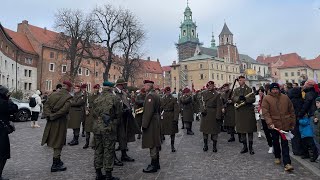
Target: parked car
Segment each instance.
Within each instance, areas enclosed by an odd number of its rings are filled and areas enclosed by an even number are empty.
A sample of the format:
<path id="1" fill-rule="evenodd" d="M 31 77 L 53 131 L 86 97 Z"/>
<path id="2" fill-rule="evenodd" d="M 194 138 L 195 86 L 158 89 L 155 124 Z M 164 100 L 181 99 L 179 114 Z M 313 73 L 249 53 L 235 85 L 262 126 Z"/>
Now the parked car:
<path id="1" fill-rule="evenodd" d="M 15 103 L 18 107 L 18 111 L 15 115 L 14 120 L 17 121 L 23 122 L 29 120 L 29 119 L 31 116 L 31 109 L 29 105 L 29 102 L 25 102 L 11 97 L 10 99 L 11 99 L 13 103 Z"/>

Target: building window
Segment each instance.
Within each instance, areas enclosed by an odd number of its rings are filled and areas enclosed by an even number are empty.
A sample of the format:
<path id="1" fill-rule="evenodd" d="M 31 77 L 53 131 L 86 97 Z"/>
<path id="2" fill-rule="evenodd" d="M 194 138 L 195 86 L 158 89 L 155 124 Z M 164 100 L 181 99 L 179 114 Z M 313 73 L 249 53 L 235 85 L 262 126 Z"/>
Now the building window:
<path id="1" fill-rule="evenodd" d="M 3 47 L 3 41 L 2 39 L 0 48 L 2 49 Z"/>
<path id="2" fill-rule="evenodd" d="M 224 77 L 222 73 L 221 75 L 221 79 L 222 81 Z"/>
<path id="3" fill-rule="evenodd" d="M 24 72 L 24 76 L 27 77 L 28 72 L 29 71 L 25 69 Z"/>
<path id="4" fill-rule="evenodd" d="M 212 75 L 212 79 L 214 79 L 214 72 Z"/>
<path id="5" fill-rule="evenodd" d="M 55 64 L 54 63 L 50 63 L 49 66 L 49 70 L 50 72 L 54 72 Z"/>
<path id="6" fill-rule="evenodd" d="M 231 75 L 229 75 L 229 79 L 230 83 L 232 80 L 231 79 Z"/>
<path id="7" fill-rule="evenodd" d="M 203 67 L 202 63 L 201 65 L 200 63 L 200 69 L 204 68 Z"/>
<path id="8" fill-rule="evenodd" d="M 24 83 L 24 90 L 27 90 L 28 84 L 29 83 Z"/>
<path id="9" fill-rule="evenodd" d="M 86 69 L 86 76 L 89 76 L 90 74 L 90 73 L 89 69 Z"/>
<path id="10" fill-rule="evenodd" d="M 186 30 L 183 30 L 183 36 L 186 36 Z"/>
<path id="11" fill-rule="evenodd" d="M 273 73 L 276 75 L 277 75 L 277 72 Z"/>
<path id="12" fill-rule="evenodd" d="M 203 80 L 204 79 L 203 74 L 200 74 L 200 79 Z"/>
<path id="13" fill-rule="evenodd" d="M 258 71 L 259 73 L 261 69 L 260 68 L 259 66 L 259 71 Z"/>
<path id="14" fill-rule="evenodd" d="M 53 59 L 54 57 L 54 52 L 50 52 L 50 58 Z"/>
<path id="15" fill-rule="evenodd" d="M 174 70 L 176 70 L 176 67 L 174 67 Z"/>
<path id="16" fill-rule="evenodd" d="M 5 60 L 5 69 L 7 69 L 7 60 Z"/>
<path id="17" fill-rule="evenodd" d="M 80 66 L 78 69 L 78 75 L 82 75 L 82 68 Z"/>
<path id="18" fill-rule="evenodd" d="M 285 77 L 288 77 L 288 73 L 286 71 L 285 73 Z"/>
<path id="19" fill-rule="evenodd" d="M 25 63 L 28 64 L 32 64 L 33 61 L 32 58 L 25 58 Z"/>
<path id="20" fill-rule="evenodd" d="M 195 36 L 195 32 L 196 31 L 192 30 L 192 36 Z"/>
<path id="21" fill-rule="evenodd" d="M 217 80 L 219 80 L 219 74 L 217 74 Z"/>
<path id="22" fill-rule="evenodd" d="M 95 72 L 95 76 L 98 77 L 98 72 Z"/>
<path id="23" fill-rule="evenodd" d="M 29 83 L 29 90 L 33 89 L 32 88 L 32 83 Z"/>
<path id="24" fill-rule="evenodd" d="M 294 76 L 294 72 L 291 72 L 291 76 Z"/>
<path id="25" fill-rule="evenodd" d="M 45 83 L 45 87 L 46 91 L 51 91 L 52 89 L 52 80 L 46 80 Z"/>
<path id="26" fill-rule="evenodd" d="M 187 65 L 184 66 L 185 70 L 189 69 L 187 67 Z"/>
<path id="27" fill-rule="evenodd" d="M 297 75 L 298 76 L 300 76 L 300 72 L 298 70 Z"/>
<path id="28" fill-rule="evenodd" d="M 222 67 L 224 66 L 220 65 L 221 70 L 224 68 Z"/>
<path id="29" fill-rule="evenodd" d="M 116 79 L 116 75 L 114 75 L 113 77 L 114 81 Z"/>
<path id="30" fill-rule="evenodd" d="M 67 71 L 67 65 L 62 65 L 62 73 L 66 73 Z"/>
<path id="31" fill-rule="evenodd" d="M 12 64 L 12 72 L 14 72 L 14 64 Z"/>
<path id="32" fill-rule="evenodd" d="M 218 71 L 218 65 L 217 63 L 216 68 Z"/>
<path id="33" fill-rule="evenodd" d="M 87 82 L 87 92 L 91 92 L 91 83 L 89 82 Z"/>
<path id="34" fill-rule="evenodd" d="M 228 66 L 226 66 L 226 71 L 228 71 Z"/>
<path id="35" fill-rule="evenodd" d="M 32 71 L 33 70 L 29 70 L 29 77 L 31 77 Z"/>
<path id="36" fill-rule="evenodd" d="M 238 68 L 236 66 L 236 72 L 238 72 Z"/>

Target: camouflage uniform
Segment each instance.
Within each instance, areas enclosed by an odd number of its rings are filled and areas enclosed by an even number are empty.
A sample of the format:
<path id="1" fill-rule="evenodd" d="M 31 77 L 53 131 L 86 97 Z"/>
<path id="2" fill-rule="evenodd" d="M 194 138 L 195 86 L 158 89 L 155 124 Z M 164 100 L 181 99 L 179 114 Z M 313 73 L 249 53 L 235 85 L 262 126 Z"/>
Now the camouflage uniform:
<path id="1" fill-rule="evenodd" d="M 95 142 L 94 165 L 95 169 L 101 172 L 101 170 L 104 166 L 107 176 L 113 170 L 115 149 L 115 144 L 117 137 L 117 126 L 119 122 L 121 111 L 120 103 L 117 98 L 110 89 L 104 89 L 101 96 L 97 97 L 93 104 L 93 115 L 94 119 L 93 126 L 93 130 Z M 106 126 L 102 119 L 102 114 L 107 114 L 111 116 L 112 121 Z"/>

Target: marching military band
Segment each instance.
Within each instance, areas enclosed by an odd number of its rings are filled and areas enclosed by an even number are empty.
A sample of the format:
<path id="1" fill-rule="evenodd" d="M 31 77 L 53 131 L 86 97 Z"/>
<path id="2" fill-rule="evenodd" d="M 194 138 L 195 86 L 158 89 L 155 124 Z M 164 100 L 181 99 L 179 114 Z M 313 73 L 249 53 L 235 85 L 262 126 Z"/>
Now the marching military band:
<path id="1" fill-rule="evenodd" d="M 179 116 L 182 121 L 182 126 L 186 128 L 186 135 L 194 135 L 192 126 L 194 119 L 200 120 L 200 131 L 203 135 L 203 151 L 208 151 L 208 140 L 209 134 L 213 143 L 212 151 L 217 153 L 218 135 L 221 131 L 222 126 L 226 128 L 231 137 L 227 142 L 235 142 L 235 134 L 239 133 L 239 142 L 243 143 L 243 148 L 239 153 L 247 153 L 254 154 L 253 147 L 253 132 L 257 132 L 254 108 L 255 96 L 250 87 L 245 84 L 245 77 L 240 76 L 234 83 L 230 90 L 230 84 L 226 83 L 220 88 L 216 88 L 214 81 L 209 81 L 206 85 L 204 89 L 196 91 L 186 87 L 177 98 L 172 95 L 170 86 L 161 90 L 153 87 L 154 82 L 147 80 L 144 81 L 145 87 L 139 90 L 135 97 L 129 98 L 129 94 L 125 91 L 126 83 L 123 79 L 118 79 L 116 83 L 106 82 L 103 83 L 102 94 L 100 84 L 94 85 L 94 91 L 91 95 L 82 89 L 85 85 L 75 85 L 73 98 L 63 101 L 68 105 L 69 113 L 64 112 L 62 119 L 68 119 L 67 127 L 73 129 L 73 139 L 67 144 L 74 146 L 79 144 L 78 140 L 80 133 L 80 124 L 83 123 L 83 128 L 85 132 L 86 142 L 83 149 L 87 149 L 91 143 L 94 150 L 95 148 L 95 157 L 96 179 L 118 179 L 111 174 L 114 165 L 119 166 L 123 166 L 123 162 L 132 162 L 135 160 L 127 155 L 128 148 L 127 143 L 135 141 L 136 134 L 139 140 L 142 134 L 142 148 L 148 148 L 150 151 L 151 163 L 142 171 L 146 173 L 153 173 L 160 169 L 160 155 L 161 145 L 165 135 L 169 135 L 171 140 L 171 152 L 176 152 L 175 143 L 175 134 L 179 132 L 178 127 Z M 56 126 L 51 127 L 44 134 L 45 138 L 42 144 L 46 143 L 54 148 L 54 162 L 51 169 L 52 172 L 67 170 L 60 159 L 60 154 L 62 149 L 61 142 L 67 137 L 64 135 L 58 138 L 54 134 Z M 45 105 L 45 118 L 52 119 L 54 114 L 53 112 L 58 100 L 57 94 L 53 93 Z M 120 160 L 116 157 L 115 146 L 117 141 L 122 155 Z M 65 89 L 69 91 L 72 85 L 70 82 L 64 82 Z M 60 142 L 58 147 L 50 145 L 55 141 Z M 94 134 L 94 141 L 90 143 L 90 134 Z M 106 176 L 102 175 L 101 168 L 106 171 Z M 234 89 L 236 81 L 240 87 Z M 53 122 L 48 121 L 47 127 Z M 62 124 L 66 122 L 61 121 Z"/>

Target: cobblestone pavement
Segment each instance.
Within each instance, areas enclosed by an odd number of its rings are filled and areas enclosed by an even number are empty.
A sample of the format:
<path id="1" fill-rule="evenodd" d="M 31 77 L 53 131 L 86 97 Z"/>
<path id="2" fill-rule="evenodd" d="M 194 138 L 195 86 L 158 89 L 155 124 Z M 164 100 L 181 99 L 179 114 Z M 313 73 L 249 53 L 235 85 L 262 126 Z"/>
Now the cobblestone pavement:
<path id="1" fill-rule="evenodd" d="M 146 174 L 142 173 L 142 169 L 150 163 L 149 150 L 145 149 L 141 149 L 141 139 L 129 144 L 129 150 L 128 155 L 136 159 L 134 163 L 127 163 L 122 167 L 115 167 L 113 174 L 122 179 L 160 179 L 179 179 L 183 180 L 190 179 L 267 179 L 320 179 L 295 161 L 292 162 L 295 169 L 293 173 L 289 173 L 285 172 L 282 166 L 273 164 L 273 155 L 267 154 L 267 144 L 265 139 L 258 139 L 255 135 L 254 144 L 255 155 L 243 154 L 239 153 L 243 145 L 237 142 L 227 143 L 228 134 L 224 133 L 219 134 L 218 149 L 218 153 L 212 153 L 212 144 L 210 141 L 209 152 L 202 152 L 202 135 L 199 131 L 199 122 L 195 121 L 194 126 L 195 136 L 186 135 L 186 132 L 182 130 L 176 135 L 176 153 L 171 153 L 170 148 L 170 140 L 167 135 L 160 154 L 161 171 L 153 174 Z M 50 169 L 52 162 L 52 150 L 45 146 L 40 145 L 45 124 L 45 120 L 40 120 L 41 128 L 35 129 L 30 128 L 30 122 L 19 123 L 15 123 L 17 130 L 10 136 L 12 157 L 8 162 L 4 171 L 4 177 L 11 179 L 23 180 L 30 179 L 34 180 L 59 179 L 86 179 L 90 180 L 95 178 L 95 171 L 93 167 L 93 155 L 94 151 L 91 148 L 86 150 L 82 149 L 85 139 L 80 137 L 80 145 L 71 147 L 65 146 L 62 153 L 62 159 L 67 167 L 67 171 L 63 172 L 51 173 Z M 72 136 L 72 131 L 68 130 L 67 142 L 71 140 Z"/>

